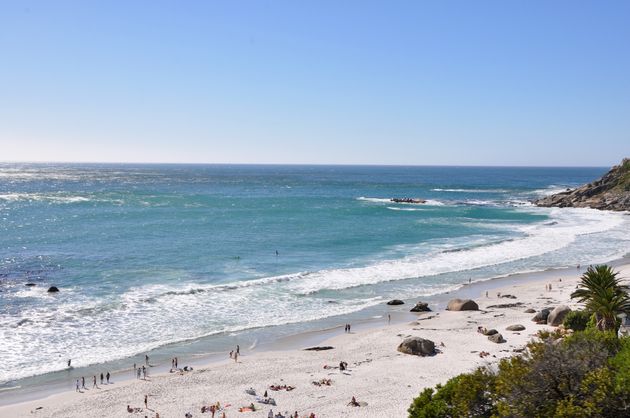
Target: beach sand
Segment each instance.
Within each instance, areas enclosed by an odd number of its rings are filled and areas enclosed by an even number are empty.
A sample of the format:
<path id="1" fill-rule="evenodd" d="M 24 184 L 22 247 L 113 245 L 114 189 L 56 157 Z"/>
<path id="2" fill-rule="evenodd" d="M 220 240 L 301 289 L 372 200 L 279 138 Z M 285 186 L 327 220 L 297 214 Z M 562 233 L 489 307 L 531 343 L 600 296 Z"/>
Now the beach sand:
<path id="1" fill-rule="evenodd" d="M 72 390 L 43 399 L 0 407 L 0 417 L 154 417 L 156 411 L 163 417 L 183 417 L 189 411 L 193 417 L 212 416 L 200 412 L 202 406 L 218 402 L 228 406 L 225 411 L 227 417 L 267 417 L 269 411 L 298 413 L 301 418 L 313 412 L 318 417 L 404 417 L 412 400 L 423 389 L 445 381 L 449 378 L 482 365 L 495 364 L 498 359 L 514 355 L 540 330 L 551 328 L 531 321 L 533 314 L 523 312 L 529 308 L 538 309 L 565 304 L 575 308 L 569 297 L 584 269 L 567 269 L 547 276 L 544 280 L 506 281 L 504 287 L 491 290 L 487 298 L 484 292 L 476 298 L 481 310 L 458 312 L 440 311 L 418 314 L 415 321 L 381 326 L 347 334 L 340 330 L 339 334 L 319 344 L 334 346 L 330 351 L 279 350 L 242 355 L 237 364 L 229 358 L 183 374 L 165 374 L 152 376 L 149 381 L 131 380 L 77 393 Z M 407 336 L 419 336 L 434 341 L 440 352 L 436 356 L 420 357 L 398 353 L 397 347 Z M 476 331 L 478 326 L 497 329 L 508 342 L 497 345 Z M 254 396 L 244 393 L 251 387 L 261 396 L 265 390 L 277 401 L 277 407 L 256 403 Z M 148 394 L 148 409 L 138 413 L 127 413 L 126 406 L 144 408 L 144 394 Z M 271 384 L 296 386 L 292 392 L 267 390 Z M 630 263 L 616 266 L 622 278 L 630 278 Z M 527 329 L 520 332 L 506 331 L 506 326 L 522 323 Z M 239 412 L 238 408 L 253 403 L 259 408 L 256 412 Z M 347 361 L 349 370 L 325 369 L 325 365 L 337 367 L 340 361 Z M 314 386 L 311 381 L 332 379 L 332 386 Z M 367 406 L 353 407 L 347 405 L 354 395 L 359 402 L 366 402 Z M 517 308 L 493 308 L 491 305 L 521 303 Z M 516 299 L 497 297 L 498 293 L 515 295 Z M 407 304 L 393 309 L 408 311 L 412 307 Z M 491 355 L 480 359 L 479 351 L 487 351 Z M 553 285 L 550 292 L 544 288 L 549 282 Z M 180 358 L 180 368 L 186 362 Z"/>

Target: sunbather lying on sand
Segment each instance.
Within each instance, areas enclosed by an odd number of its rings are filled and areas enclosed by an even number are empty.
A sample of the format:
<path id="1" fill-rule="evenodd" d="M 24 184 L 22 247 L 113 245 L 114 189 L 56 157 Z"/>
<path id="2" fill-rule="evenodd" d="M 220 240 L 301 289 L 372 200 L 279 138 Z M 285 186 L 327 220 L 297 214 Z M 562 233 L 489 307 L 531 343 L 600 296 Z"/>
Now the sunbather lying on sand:
<path id="1" fill-rule="evenodd" d="M 270 389 L 274 391 L 284 390 L 289 391 L 291 391 L 295 389 L 295 387 L 291 386 L 289 386 L 285 384 L 286 385 L 273 385 L 269 386 Z"/>
<path id="2" fill-rule="evenodd" d="M 318 381 L 313 381 L 312 384 L 317 386 L 321 386 L 323 385 L 327 386 L 331 386 L 332 382 L 332 380 L 323 378 Z"/>
<path id="3" fill-rule="evenodd" d="M 134 408 L 130 407 L 130 405 L 127 405 L 127 412 L 130 413 L 138 413 L 143 411 L 143 409 L 138 407 Z"/>

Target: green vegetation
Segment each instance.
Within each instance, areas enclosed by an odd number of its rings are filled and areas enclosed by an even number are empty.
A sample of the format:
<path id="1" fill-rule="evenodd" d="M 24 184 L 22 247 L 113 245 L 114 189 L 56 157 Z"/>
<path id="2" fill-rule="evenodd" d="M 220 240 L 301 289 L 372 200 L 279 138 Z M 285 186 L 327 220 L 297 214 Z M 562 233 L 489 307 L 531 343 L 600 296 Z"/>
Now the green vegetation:
<path id="1" fill-rule="evenodd" d="M 630 307 L 627 303 L 627 288 L 620 284 L 616 274 L 607 265 L 587 269 L 582 278 L 581 287 L 574 293 L 575 297 L 584 302 L 587 310 L 574 312 L 565 319 L 566 329 L 574 329 L 573 333 L 561 330 L 540 332 L 537 340 L 529 343 L 524 354 L 501 360 L 496 369 L 480 368 L 473 372 L 454 377 L 443 385 L 424 390 L 413 402 L 408 410 L 410 418 L 498 417 L 564 417 L 630 417 L 630 337 L 618 338 L 616 317 L 609 318 L 610 313 L 625 311 Z"/>
<path id="2" fill-rule="evenodd" d="M 572 293 L 571 297 L 584 304 L 587 311 L 593 312 L 595 316 L 597 328 L 602 331 L 617 331 L 617 315 L 626 312 L 630 312 L 630 297 L 628 294 L 628 287 L 621 284 L 617 277 L 618 273 L 613 272 L 611 267 L 603 265 L 588 268 L 581 278 L 578 290 Z"/>
<path id="3" fill-rule="evenodd" d="M 587 327 L 592 316 L 592 313 L 584 310 L 576 310 L 568 313 L 563 322 L 564 328 L 573 330 L 574 331 L 584 331 Z"/>

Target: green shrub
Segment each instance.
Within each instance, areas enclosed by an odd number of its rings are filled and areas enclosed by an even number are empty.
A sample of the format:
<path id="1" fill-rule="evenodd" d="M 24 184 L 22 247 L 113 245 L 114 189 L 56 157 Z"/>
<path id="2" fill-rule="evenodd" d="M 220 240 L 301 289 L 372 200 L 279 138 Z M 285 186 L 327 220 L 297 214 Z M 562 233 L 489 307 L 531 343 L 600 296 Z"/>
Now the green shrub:
<path id="1" fill-rule="evenodd" d="M 409 418 L 437 418 L 460 417 L 491 417 L 494 411 L 492 401 L 490 397 L 494 385 L 495 375 L 482 367 L 472 373 L 459 375 L 451 379 L 444 385 L 437 385 L 435 389 L 425 389 L 413 402 L 409 409 Z"/>
<path id="2" fill-rule="evenodd" d="M 630 337 L 618 339 L 614 332 L 586 328 L 562 339 L 554 339 L 552 335 L 541 341 L 530 342 L 524 354 L 501 360 L 496 371 L 481 369 L 454 377 L 444 385 L 439 385 L 434 389 L 425 389 L 408 409 L 410 418 L 505 417 L 559 418 L 594 417 L 630 417 Z"/>
<path id="3" fill-rule="evenodd" d="M 577 311 L 572 311 L 567 314 L 563 322 L 564 327 L 567 329 L 571 329 L 574 331 L 582 331 L 586 329 L 588 323 L 592 316 L 592 313 L 582 310 L 575 310 Z"/>

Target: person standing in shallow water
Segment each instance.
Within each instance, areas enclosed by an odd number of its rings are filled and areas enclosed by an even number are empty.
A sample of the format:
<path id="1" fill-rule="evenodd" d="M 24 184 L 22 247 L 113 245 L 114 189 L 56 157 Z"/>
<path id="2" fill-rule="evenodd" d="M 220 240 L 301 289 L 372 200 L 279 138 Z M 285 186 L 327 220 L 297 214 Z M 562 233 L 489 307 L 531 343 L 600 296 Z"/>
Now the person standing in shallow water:
<path id="1" fill-rule="evenodd" d="M 106 375 L 107 383 L 108 384 L 110 384 L 110 374 L 108 371 Z"/>
<path id="2" fill-rule="evenodd" d="M 97 379 L 95 374 L 93 377 L 93 388 L 98 388 L 97 383 Z"/>
<path id="3" fill-rule="evenodd" d="M 100 382 L 102 386 L 104 383 L 104 376 L 102 372 L 100 374 Z"/>

